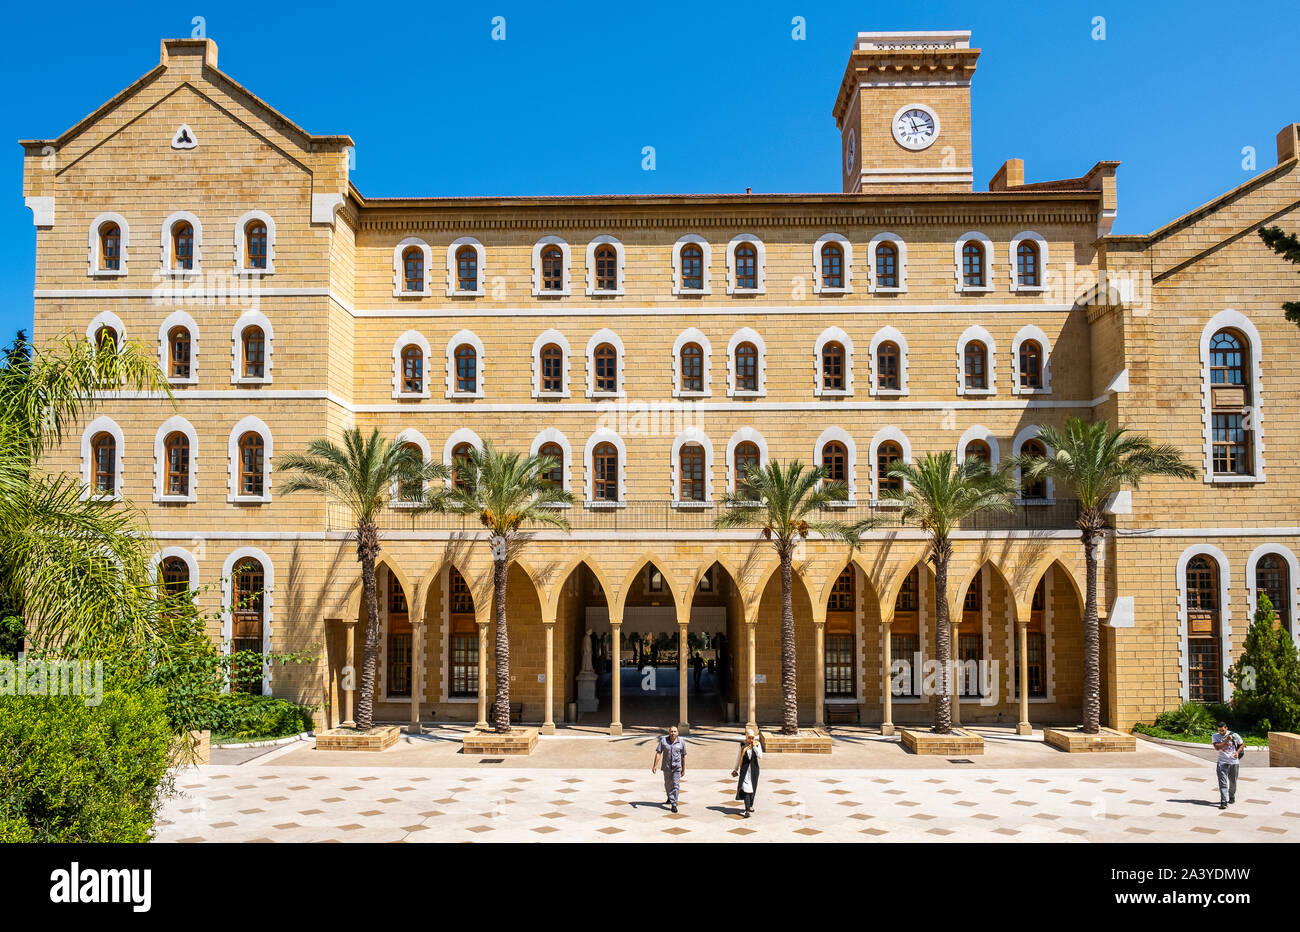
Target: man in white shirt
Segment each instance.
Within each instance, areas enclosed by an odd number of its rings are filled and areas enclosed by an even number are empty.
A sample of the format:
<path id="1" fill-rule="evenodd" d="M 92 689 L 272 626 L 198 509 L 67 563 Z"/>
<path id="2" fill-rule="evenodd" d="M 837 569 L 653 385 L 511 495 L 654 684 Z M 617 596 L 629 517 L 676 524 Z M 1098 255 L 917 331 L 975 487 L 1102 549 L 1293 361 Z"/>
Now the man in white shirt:
<path id="1" fill-rule="evenodd" d="M 1216 734 L 1212 738 L 1213 746 L 1218 752 L 1216 771 L 1220 794 L 1219 809 L 1226 809 L 1229 804 L 1235 803 L 1235 797 L 1239 767 L 1239 760 L 1244 743 L 1239 734 L 1228 731 L 1228 725 L 1219 721 Z"/>

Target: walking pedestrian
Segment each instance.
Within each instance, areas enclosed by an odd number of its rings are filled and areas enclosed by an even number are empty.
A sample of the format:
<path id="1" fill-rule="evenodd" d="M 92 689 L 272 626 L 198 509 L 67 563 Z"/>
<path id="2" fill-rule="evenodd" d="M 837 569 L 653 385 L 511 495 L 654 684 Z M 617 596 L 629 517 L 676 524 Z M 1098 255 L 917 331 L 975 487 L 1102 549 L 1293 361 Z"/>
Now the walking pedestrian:
<path id="1" fill-rule="evenodd" d="M 704 668 L 704 662 L 697 650 L 693 657 L 692 662 L 694 681 L 694 689 L 698 692 L 700 689 L 702 675 Z"/>
<path id="2" fill-rule="evenodd" d="M 752 729 L 747 728 L 740 749 L 736 766 L 731 775 L 739 778 L 735 799 L 744 801 L 744 817 L 748 818 L 754 810 L 754 801 L 760 770 L 759 760 L 762 756 L 762 749 Z"/>
<path id="3" fill-rule="evenodd" d="M 662 765 L 666 802 L 674 814 L 678 811 L 678 804 L 680 783 L 685 774 L 687 750 L 683 740 L 679 737 L 678 728 L 674 725 L 669 728 L 667 736 L 659 738 L 651 771 L 653 775 Z"/>
<path id="4" fill-rule="evenodd" d="M 1212 737 L 1213 746 L 1218 752 L 1216 764 L 1216 772 L 1220 794 L 1219 809 L 1225 809 L 1235 802 L 1240 757 L 1244 751 L 1244 743 L 1239 734 L 1229 731 L 1226 723 L 1218 722 L 1217 733 Z"/>

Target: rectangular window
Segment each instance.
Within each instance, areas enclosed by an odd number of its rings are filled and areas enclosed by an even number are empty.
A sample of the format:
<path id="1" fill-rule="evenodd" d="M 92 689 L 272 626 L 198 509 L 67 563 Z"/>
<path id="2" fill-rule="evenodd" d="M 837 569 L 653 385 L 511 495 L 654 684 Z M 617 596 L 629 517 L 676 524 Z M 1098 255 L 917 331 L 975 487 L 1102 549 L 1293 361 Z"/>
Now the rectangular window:
<path id="1" fill-rule="evenodd" d="M 827 635 L 825 646 L 825 681 L 827 697 L 851 697 L 855 696 L 854 681 L 854 652 L 853 637 L 849 635 Z"/>
<path id="2" fill-rule="evenodd" d="M 981 680 L 978 670 L 982 657 L 983 637 L 978 634 L 958 634 L 958 658 L 961 662 L 957 683 L 959 695 L 963 697 L 981 697 Z"/>
<path id="3" fill-rule="evenodd" d="M 893 694 L 907 697 L 915 697 L 920 695 L 922 671 L 917 665 L 919 646 L 919 636 L 914 634 L 891 634 L 890 639 L 891 661 L 891 680 L 901 686 L 901 691 L 897 690 Z M 901 674 L 897 673 L 894 664 L 901 661 L 904 665 Z"/>
<path id="4" fill-rule="evenodd" d="M 1028 695 L 1032 698 L 1041 698 L 1046 696 L 1045 672 L 1044 658 L 1045 654 L 1045 641 L 1043 633 L 1031 631 L 1027 633 L 1029 689 Z M 1019 638 L 1017 632 L 1015 642 L 1015 686 L 1018 697 L 1020 686 Z"/>
<path id="5" fill-rule="evenodd" d="M 1212 442 L 1213 467 L 1215 475 L 1250 475 L 1248 433 L 1244 426 L 1245 418 L 1243 414 L 1212 414 Z"/>
<path id="6" fill-rule="evenodd" d="M 393 633 L 389 638 L 387 687 L 389 697 L 411 697 L 412 636 L 410 633 Z"/>
<path id="7" fill-rule="evenodd" d="M 1188 638 L 1188 673 L 1189 699 L 1194 701 L 1217 702 L 1221 699 L 1217 640 L 1212 638 Z"/>
<path id="8" fill-rule="evenodd" d="M 476 634 L 456 634 L 452 636 L 451 677 L 451 686 L 450 695 L 457 697 L 476 697 L 478 693 L 478 639 Z"/>

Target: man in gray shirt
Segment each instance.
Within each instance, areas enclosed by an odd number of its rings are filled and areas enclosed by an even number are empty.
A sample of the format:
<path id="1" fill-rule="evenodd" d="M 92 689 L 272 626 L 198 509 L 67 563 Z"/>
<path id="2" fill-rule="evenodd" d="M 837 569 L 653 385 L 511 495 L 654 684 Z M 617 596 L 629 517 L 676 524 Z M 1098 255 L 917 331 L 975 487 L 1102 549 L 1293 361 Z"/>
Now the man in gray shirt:
<path id="1" fill-rule="evenodd" d="M 666 802 L 675 814 L 678 810 L 677 805 L 681 778 L 685 775 L 686 746 L 679 735 L 677 726 L 670 726 L 667 737 L 662 737 L 658 740 L 651 773 L 655 773 L 662 763 Z"/>
<path id="2" fill-rule="evenodd" d="M 1226 723 L 1220 722 L 1212 739 L 1213 746 L 1218 752 L 1216 771 L 1220 794 L 1219 809 L 1226 809 L 1228 805 L 1234 803 L 1239 769 L 1239 759 L 1244 742 L 1238 734 L 1229 731 Z"/>

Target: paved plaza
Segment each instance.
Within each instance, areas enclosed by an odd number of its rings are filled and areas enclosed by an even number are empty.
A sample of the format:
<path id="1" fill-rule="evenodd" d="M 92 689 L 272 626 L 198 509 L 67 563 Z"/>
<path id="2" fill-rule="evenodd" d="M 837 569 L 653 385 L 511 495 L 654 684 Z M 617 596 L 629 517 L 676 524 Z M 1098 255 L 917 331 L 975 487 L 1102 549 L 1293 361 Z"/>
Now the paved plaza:
<path id="1" fill-rule="evenodd" d="M 664 807 L 661 777 L 649 773 L 656 734 L 648 730 L 616 738 L 567 730 L 541 738 L 534 754 L 525 758 L 477 758 L 459 754 L 460 731 L 441 729 L 429 735 L 407 736 L 386 753 L 318 752 L 305 741 L 266 752 L 213 750 L 215 763 L 178 772 L 177 794 L 161 812 L 157 840 L 171 842 L 230 841 L 278 842 L 653 841 L 1061 841 L 1263 842 L 1300 840 L 1300 768 L 1267 768 L 1267 751 L 1254 750 L 1242 769 L 1236 806 L 1220 812 L 1210 752 L 1190 752 L 1142 741 L 1136 754 L 1070 755 L 997 729 L 986 730 L 986 753 L 965 763 L 910 755 L 894 741 L 854 730 L 838 733 L 833 755 L 767 755 L 754 816 L 743 819 L 730 773 L 737 747 L 733 730 L 702 730 L 691 736 L 678 814 Z"/>

